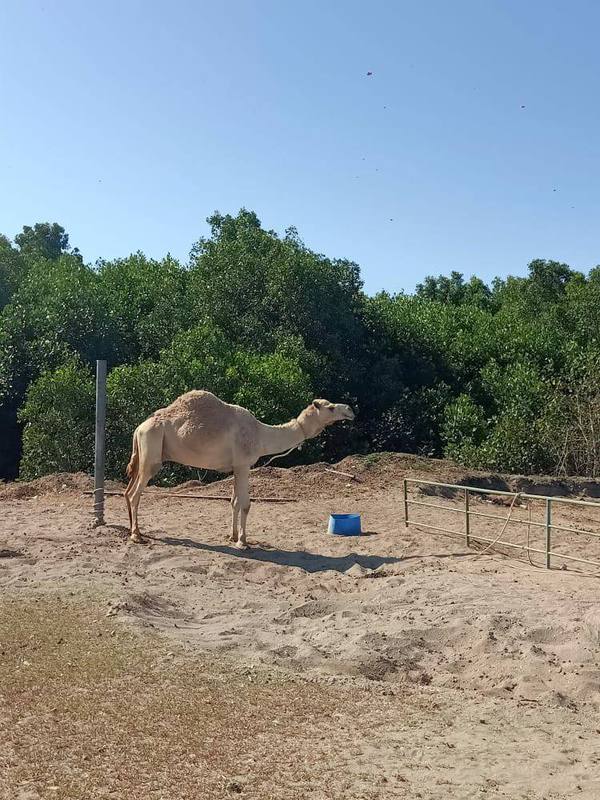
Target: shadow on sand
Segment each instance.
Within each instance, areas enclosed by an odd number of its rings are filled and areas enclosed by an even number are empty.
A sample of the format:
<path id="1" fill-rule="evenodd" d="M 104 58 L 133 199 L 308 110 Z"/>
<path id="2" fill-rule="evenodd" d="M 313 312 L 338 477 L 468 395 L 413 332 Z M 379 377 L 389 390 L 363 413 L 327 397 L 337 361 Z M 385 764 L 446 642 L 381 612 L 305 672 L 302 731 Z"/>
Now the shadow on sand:
<path id="1" fill-rule="evenodd" d="M 167 536 L 153 538 L 155 542 L 159 542 L 171 546 L 185 547 L 208 552 L 219 553 L 239 558 L 297 568 L 309 573 L 313 573 L 331 570 L 344 573 L 356 564 L 365 569 L 374 570 L 385 565 L 395 564 L 415 559 L 455 557 L 473 555 L 473 553 L 466 553 L 414 555 L 400 557 L 357 554 L 353 552 L 341 557 L 330 556 L 302 551 L 288 551 L 270 548 L 260 543 L 253 543 L 249 549 L 241 550 L 231 546 L 223 545 L 209 545 L 187 538 L 178 538 Z"/>
<path id="2" fill-rule="evenodd" d="M 109 523 L 102 525 L 101 527 L 105 529 L 113 531 L 121 534 L 126 537 L 129 537 L 130 531 L 129 527 L 124 525 Z"/>

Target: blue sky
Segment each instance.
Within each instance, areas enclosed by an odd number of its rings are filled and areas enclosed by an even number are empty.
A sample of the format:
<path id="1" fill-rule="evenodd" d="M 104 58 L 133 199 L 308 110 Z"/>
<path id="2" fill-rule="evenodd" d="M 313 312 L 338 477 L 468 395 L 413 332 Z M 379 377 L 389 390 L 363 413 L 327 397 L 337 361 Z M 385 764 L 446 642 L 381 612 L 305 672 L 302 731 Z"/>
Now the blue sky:
<path id="1" fill-rule="evenodd" d="M 266 227 L 281 231 L 294 224 L 308 246 L 329 256 L 351 258 L 360 264 L 368 291 L 412 289 L 424 276 L 457 270 L 486 278 L 524 273 L 531 258 L 555 258 L 583 270 L 600 262 L 600 47 L 600 3 L 580 0 L 486 0 L 355 2 L 351 0 L 232 0 L 217 2 L 5 0 L 0 6 L 0 231 L 11 237 L 35 221 L 59 221 L 87 260 L 123 256 L 138 249 L 158 258 L 168 251 L 184 261 L 193 242 L 207 231 L 205 219 L 215 209 L 233 214 L 242 206 L 255 210 Z"/>

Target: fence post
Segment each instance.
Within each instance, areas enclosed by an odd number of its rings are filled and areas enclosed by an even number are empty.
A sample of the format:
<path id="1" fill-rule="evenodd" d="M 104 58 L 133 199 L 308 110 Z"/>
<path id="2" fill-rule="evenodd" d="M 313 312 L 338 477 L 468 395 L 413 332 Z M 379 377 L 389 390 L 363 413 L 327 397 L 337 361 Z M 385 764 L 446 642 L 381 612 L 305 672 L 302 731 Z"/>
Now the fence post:
<path id="1" fill-rule="evenodd" d="M 405 522 L 405 527 L 409 527 L 408 501 L 407 482 L 406 478 L 403 481 L 403 494 L 404 500 Z"/>
<path id="2" fill-rule="evenodd" d="M 469 504 L 469 493 L 468 489 L 465 489 L 465 494 L 464 498 L 465 502 L 465 526 L 466 546 L 469 547 L 470 545 L 470 527 Z"/>
<path id="3" fill-rule="evenodd" d="M 105 432 L 106 410 L 106 378 L 107 362 L 103 360 L 96 360 L 96 404 L 95 427 L 95 453 L 94 476 L 94 518 L 93 527 L 104 525 L 104 477 L 105 455 Z"/>
<path id="4" fill-rule="evenodd" d="M 551 500 L 548 496 L 546 500 L 546 540 L 545 544 L 546 554 L 546 568 L 550 570 L 551 564 L 551 555 L 550 557 L 551 546 L 552 513 Z"/>

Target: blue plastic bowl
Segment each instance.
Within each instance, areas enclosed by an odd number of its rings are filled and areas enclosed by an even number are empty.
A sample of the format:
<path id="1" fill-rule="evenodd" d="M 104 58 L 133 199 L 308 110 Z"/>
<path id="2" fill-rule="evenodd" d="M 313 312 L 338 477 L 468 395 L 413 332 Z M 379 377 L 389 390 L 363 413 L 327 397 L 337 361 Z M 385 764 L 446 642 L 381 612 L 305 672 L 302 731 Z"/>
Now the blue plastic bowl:
<path id="1" fill-rule="evenodd" d="M 359 514 L 331 514 L 329 518 L 328 532 L 331 534 L 347 536 L 356 536 L 361 535 L 361 518 Z"/>

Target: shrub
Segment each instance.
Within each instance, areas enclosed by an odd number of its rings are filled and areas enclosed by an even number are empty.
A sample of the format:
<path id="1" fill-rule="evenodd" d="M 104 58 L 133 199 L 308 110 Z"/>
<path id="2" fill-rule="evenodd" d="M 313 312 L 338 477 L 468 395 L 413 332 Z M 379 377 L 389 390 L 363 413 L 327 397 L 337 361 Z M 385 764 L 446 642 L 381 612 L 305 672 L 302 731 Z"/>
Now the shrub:
<path id="1" fill-rule="evenodd" d="M 23 435 L 23 454 L 21 462 L 21 477 L 29 480 L 51 472 L 62 471 L 71 472 L 92 470 L 94 454 L 94 416 L 95 390 L 93 376 L 90 368 L 74 359 L 55 370 L 44 372 L 28 389 L 25 402 L 18 416 L 25 425 Z"/>

